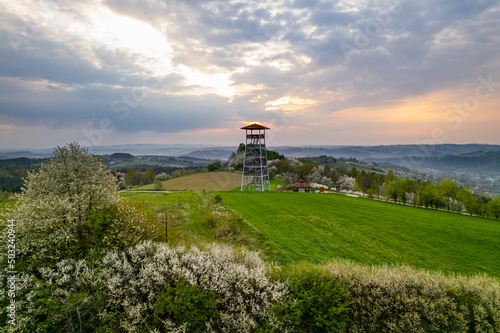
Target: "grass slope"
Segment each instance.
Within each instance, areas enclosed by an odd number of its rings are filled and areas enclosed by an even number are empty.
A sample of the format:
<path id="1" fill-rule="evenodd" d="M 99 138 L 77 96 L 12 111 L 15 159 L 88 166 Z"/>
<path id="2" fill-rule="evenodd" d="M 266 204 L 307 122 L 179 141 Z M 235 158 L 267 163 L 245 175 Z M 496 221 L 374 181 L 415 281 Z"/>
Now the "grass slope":
<path id="1" fill-rule="evenodd" d="M 500 222 L 492 220 L 365 199 L 333 194 L 312 194 L 271 192 L 263 193 L 221 192 L 224 204 L 242 214 L 251 225 L 262 232 L 262 236 L 269 247 L 266 251 L 276 251 L 279 262 L 291 262 L 303 260 L 321 262 L 337 257 L 354 260 L 361 263 L 374 264 L 392 263 L 405 264 L 428 269 L 471 274 L 482 272 L 495 276 L 500 276 Z"/>
<path id="2" fill-rule="evenodd" d="M 204 189 L 218 191 L 226 191 L 234 189 L 241 185 L 241 174 L 237 173 L 227 172 L 221 171 L 223 172 L 213 172 L 199 173 L 192 175 L 172 179 L 162 182 L 163 185 L 162 190 L 200 190 Z M 148 185 L 136 188 L 138 190 L 154 190 L 154 184 L 150 184 Z"/>
<path id="3" fill-rule="evenodd" d="M 253 228 L 240 217 L 217 203 L 214 192 L 200 191 L 181 191 L 170 193 L 165 193 L 153 192 L 123 192 L 119 194 L 134 204 L 139 206 L 152 216 L 156 216 L 157 222 L 161 224 L 163 232 L 165 232 L 164 222 L 166 210 L 168 213 L 168 242 L 173 245 L 194 246 L 203 247 L 206 243 L 221 242 L 236 245 L 243 245 L 254 250 L 265 249 L 267 245 L 263 240 L 259 232 Z M 215 223 L 206 223 L 208 219 L 216 218 Z"/>

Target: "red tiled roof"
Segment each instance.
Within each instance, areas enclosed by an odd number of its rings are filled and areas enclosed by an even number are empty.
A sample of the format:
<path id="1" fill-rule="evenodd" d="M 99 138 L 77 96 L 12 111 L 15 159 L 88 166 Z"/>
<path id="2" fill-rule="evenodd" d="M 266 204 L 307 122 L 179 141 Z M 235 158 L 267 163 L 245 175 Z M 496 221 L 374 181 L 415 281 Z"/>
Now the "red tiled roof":
<path id="1" fill-rule="evenodd" d="M 241 128 L 242 129 L 267 129 L 269 130 L 270 128 L 264 126 L 256 123 L 252 124 L 251 124 Z"/>
<path id="2" fill-rule="evenodd" d="M 311 186 L 302 179 L 301 178 L 298 182 L 292 185 L 293 188 L 311 188 Z"/>

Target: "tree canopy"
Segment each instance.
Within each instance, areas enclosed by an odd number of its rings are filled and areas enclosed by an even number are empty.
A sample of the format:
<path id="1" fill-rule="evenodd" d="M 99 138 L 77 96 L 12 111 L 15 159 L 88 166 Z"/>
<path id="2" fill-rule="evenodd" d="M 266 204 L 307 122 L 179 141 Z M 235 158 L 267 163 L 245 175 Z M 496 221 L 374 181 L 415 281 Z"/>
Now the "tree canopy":
<path id="1" fill-rule="evenodd" d="M 48 263 L 53 262 L 61 258 L 85 256 L 90 249 L 99 249 L 103 247 L 120 247 L 132 245 L 137 241 L 147 237 L 149 233 L 154 236 L 157 232 L 155 226 L 148 222 L 146 215 L 120 200 L 117 190 L 116 179 L 104 163 L 75 142 L 63 147 L 58 147 L 54 150 L 53 155 L 37 172 L 30 172 L 12 210 L 8 213 L 9 217 L 15 220 L 18 253 L 28 261 Z M 114 233 L 113 228 L 119 227 L 122 234 Z"/>

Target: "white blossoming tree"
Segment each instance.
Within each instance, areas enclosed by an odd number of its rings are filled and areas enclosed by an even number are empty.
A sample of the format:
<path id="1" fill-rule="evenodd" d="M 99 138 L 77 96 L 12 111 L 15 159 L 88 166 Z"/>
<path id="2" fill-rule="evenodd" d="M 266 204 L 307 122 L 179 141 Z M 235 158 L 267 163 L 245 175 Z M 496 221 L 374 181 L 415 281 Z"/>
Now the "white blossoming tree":
<path id="1" fill-rule="evenodd" d="M 124 234 L 132 233 L 137 241 L 148 237 L 141 237 L 149 231 L 154 234 L 154 230 L 147 230 L 145 216 L 132 207 L 122 208 L 124 205 L 118 196 L 116 179 L 104 163 L 76 143 L 55 149 L 52 157 L 35 172 L 29 173 L 21 192 L 17 197 L 17 203 L 8 215 L 16 221 L 16 250 L 29 263 L 47 263 L 69 257 L 82 257 L 93 247 L 120 243 L 120 239 L 131 239 L 111 231 L 116 220 L 120 226 Z M 128 210 L 129 215 L 137 221 L 133 221 L 122 215 L 123 210 Z M 126 228 L 130 225 L 134 227 L 130 233 Z M 122 246 L 128 246 L 135 243 L 130 241 Z"/>

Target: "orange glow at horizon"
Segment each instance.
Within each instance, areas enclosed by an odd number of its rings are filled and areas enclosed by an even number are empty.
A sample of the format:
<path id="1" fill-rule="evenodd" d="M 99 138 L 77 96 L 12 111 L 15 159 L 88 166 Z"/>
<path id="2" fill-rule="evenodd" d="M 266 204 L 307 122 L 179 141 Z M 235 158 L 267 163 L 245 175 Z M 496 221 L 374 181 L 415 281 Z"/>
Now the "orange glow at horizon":
<path id="1" fill-rule="evenodd" d="M 271 128 L 271 124 L 270 123 L 254 121 L 248 122 L 250 121 L 240 121 L 240 123 L 245 125 L 246 126 L 255 124 L 258 125 L 264 126 L 270 128 Z"/>

